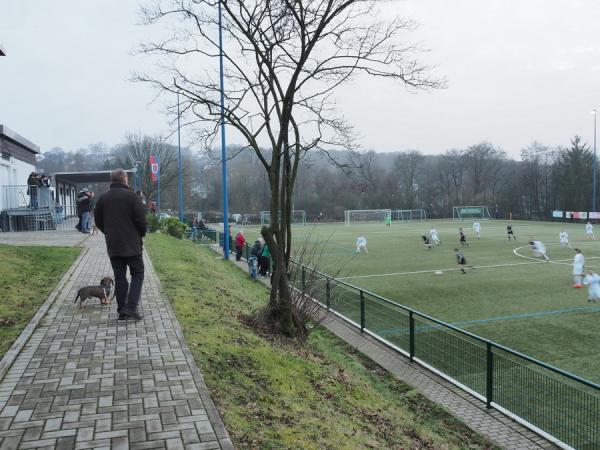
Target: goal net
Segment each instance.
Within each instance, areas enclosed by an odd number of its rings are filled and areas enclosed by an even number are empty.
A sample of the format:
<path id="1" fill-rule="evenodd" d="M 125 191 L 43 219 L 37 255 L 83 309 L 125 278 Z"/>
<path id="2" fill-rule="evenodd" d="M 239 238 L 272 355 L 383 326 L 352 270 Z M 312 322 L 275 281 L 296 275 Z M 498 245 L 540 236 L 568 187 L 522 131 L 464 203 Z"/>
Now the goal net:
<path id="1" fill-rule="evenodd" d="M 304 210 L 293 210 L 291 220 L 292 225 L 306 225 L 306 214 Z M 261 225 L 269 225 L 271 222 L 271 216 L 270 211 L 261 211 L 260 217 Z"/>
<path id="2" fill-rule="evenodd" d="M 389 219 L 391 220 L 391 209 L 378 209 L 374 210 L 346 210 L 344 213 L 346 226 L 352 223 L 361 222 L 384 222 Z"/>
<path id="3" fill-rule="evenodd" d="M 453 220 L 459 220 L 484 219 L 491 219 L 491 215 L 487 206 L 454 206 L 453 209 Z"/>
<path id="4" fill-rule="evenodd" d="M 426 213 L 424 209 L 412 209 L 408 210 L 392 210 L 392 219 L 399 222 L 404 221 L 420 220 L 422 221 L 427 220 Z"/>

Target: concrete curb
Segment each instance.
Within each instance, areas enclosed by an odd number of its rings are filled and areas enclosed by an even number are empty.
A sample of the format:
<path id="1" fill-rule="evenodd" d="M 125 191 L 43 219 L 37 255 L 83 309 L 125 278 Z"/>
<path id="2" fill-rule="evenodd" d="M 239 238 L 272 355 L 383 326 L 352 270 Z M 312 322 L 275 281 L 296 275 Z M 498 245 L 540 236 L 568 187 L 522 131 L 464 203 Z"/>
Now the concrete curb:
<path id="1" fill-rule="evenodd" d="M 46 300 L 40 307 L 29 323 L 6 353 L 0 362 L 0 382 L 4 377 L 38 326 L 41 321 L 54 303 L 58 296 L 81 262 L 85 255 L 90 250 L 87 248 L 83 248 L 79 256 L 59 281 L 57 285 Z M 84 240 L 82 239 L 80 243 Z"/>

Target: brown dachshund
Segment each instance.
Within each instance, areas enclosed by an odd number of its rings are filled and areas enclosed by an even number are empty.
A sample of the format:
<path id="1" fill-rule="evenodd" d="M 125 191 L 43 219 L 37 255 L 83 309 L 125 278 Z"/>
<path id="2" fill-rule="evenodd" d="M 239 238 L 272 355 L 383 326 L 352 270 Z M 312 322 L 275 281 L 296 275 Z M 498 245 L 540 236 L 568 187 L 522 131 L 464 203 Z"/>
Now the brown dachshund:
<path id="1" fill-rule="evenodd" d="M 80 302 L 80 307 L 83 308 L 83 304 L 88 298 L 93 297 L 99 298 L 102 305 L 109 303 L 109 298 L 112 286 L 114 286 L 114 280 L 109 277 L 105 277 L 100 280 L 100 285 L 96 286 L 89 286 L 83 287 L 79 289 L 73 303 L 76 303 L 79 298 Z"/>

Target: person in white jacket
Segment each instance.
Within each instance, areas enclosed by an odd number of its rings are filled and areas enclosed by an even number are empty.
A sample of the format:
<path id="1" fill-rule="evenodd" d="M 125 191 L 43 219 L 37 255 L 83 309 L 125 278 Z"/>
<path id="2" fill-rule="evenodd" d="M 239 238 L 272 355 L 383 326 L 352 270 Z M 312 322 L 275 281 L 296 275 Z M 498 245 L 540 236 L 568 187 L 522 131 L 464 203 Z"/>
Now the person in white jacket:
<path id="1" fill-rule="evenodd" d="M 573 271 L 574 281 L 573 288 L 582 288 L 582 280 L 584 273 L 584 266 L 585 262 L 584 255 L 582 254 L 580 249 L 576 248 L 575 250 L 575 254 L 573 262 Z"/>

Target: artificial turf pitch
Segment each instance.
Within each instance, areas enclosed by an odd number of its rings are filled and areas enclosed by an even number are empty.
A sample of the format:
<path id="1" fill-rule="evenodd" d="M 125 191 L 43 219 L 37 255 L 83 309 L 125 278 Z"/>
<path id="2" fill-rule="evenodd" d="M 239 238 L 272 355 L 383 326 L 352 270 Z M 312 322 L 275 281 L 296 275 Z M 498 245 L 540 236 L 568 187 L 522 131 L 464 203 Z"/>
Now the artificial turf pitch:
<path id="1" fill-rule="evenodd" d="M 586 268 L 600 272 L 600 226 L 596 226 L 597 242 L 587 237 L 584 223 L 513 221 L 513 227 L 517 240 L 507 240 L 505 220 L 482 220 L 481 239 L 476 240 L 471 221 L 430 220 L 426 221 L 394 223 L 389 227 L 382 223 L 328 224 L 297 226 L 293 228 L 293 247 L 299 249 L 307 242 L 317 243 L 320 258 L 316 263 L 322 272 L 335 274 L 346 282 L 511 348 L 595 382 L 600 383 L 600 303 L 588 303 L 587 288 L 574 290 L 572 272 L 573 250 L 559 245 L 558 233 L 563 229 L 568 232 L 571 246 L 580 248 L 586 259 Z M 385 306 L 378 315 L 371 313 L 372 320 L 381 322 L 369 324 L 385 337 L 403 339 L 406 334 L 402 327 L 390 326 Z M 546 244 L 550 263 L 534 257 L 528 243 L 532 236 Z M 425 249 L 420 236 L 428 233 L 432 225 L 438 230 L 442 245 L 431 250 Z M 464 275 L 457 270 L 453 249 L 459 247 L 470 265 L 475 266 Z M 361 233 L 368 239 L 368 253 L 355 254 L 356 239 Z M 460 247 L 458 240 L 459 226 L 465 231 L 470 247 Z M 244 227 L 247 240 L 254 240 L 259 231 L 256 227 Z"/>

